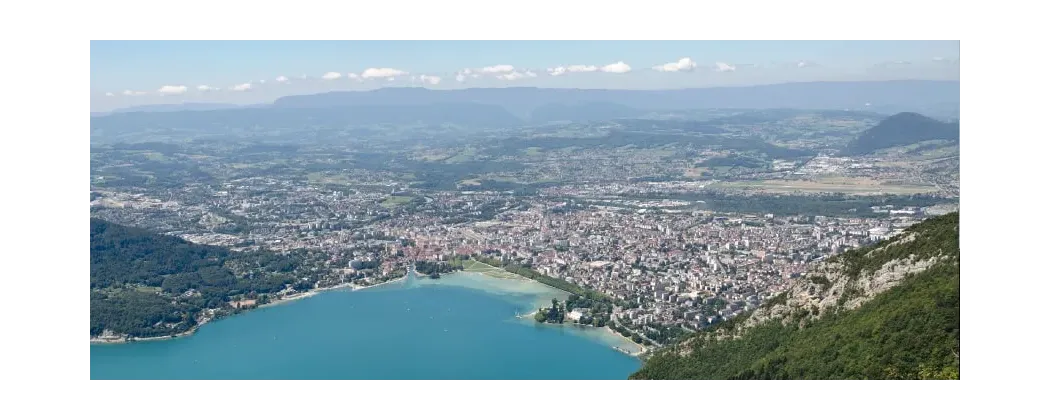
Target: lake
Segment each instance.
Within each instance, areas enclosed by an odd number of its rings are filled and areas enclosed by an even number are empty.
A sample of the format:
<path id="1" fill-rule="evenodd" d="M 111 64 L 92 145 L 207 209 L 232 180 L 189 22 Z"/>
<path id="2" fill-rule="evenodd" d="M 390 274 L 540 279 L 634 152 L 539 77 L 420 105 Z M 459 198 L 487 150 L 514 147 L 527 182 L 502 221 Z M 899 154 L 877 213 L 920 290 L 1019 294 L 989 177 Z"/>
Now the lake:
<path id="1" fill-rule="evenodd" d="M 612 349 L 612 345 L 635 350 L 633 343 L 599 329 L 564 325 L 542 325 L 515 315 L 529 313 L 552 298 L 565 299 L 567 293 L 532 281 L 500 279 L 479 274 L 458 272 L 435 280 L 411 275 L 403 280 L 363 290 L 337 289 L 306 298 L 250 311 L 206 324 L 190 337 L 159 341 L 91 345 L 91 379 L 624 379 L 641 366 L 640 360 Z"/>

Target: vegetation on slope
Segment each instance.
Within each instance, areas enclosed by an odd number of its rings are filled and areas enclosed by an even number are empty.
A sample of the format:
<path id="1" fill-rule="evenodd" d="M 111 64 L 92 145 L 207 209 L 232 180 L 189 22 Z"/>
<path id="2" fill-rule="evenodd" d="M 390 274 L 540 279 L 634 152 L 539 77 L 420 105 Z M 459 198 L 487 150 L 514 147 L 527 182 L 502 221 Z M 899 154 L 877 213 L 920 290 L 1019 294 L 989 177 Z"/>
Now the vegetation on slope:
<path id="1" fill-rule="evenodd" d="M 842 255 L 849 277 L 879 267 L 882 263 L 911 255 L 941 255 L 947 257 L 923 271 L 906 276 L 901 283 L 853 310 L 842 310 L 824 314 L 805 323 L 768 321 L 749 329 L 734 339 L 718 338 L 720 332 L 733 333 L 742 322 L 728 322 L 709 331 L 701 332 L 685 345 L 691 352 L 683 356 L 677 347 L 654 355 L 631 379 L 958 379 L 960 362 L 960 280 L 958 234 L 958 212 L 926 221 L 910 228 L 909 232 L 921 236 L 919 240 L 891 242 L 893 246 L 880 246 Z"/>
<path id="2" fill-rule="evenodd" d="M 851 155 L 857 155 L 866 154 L 879 149 L 907 145 L 929 140 L 959 140 L 959 121 L 945 123 L 916 113 L 904 112 L 889 117 L 864 132 L 855 140 L 848 145 L 844 152 Z"/>
<path id="3" fill-rule="evenodd" d="M 107 330 L 136 337 L 151 337 L 172 335 L 187 331 L 196 325 L 205 309 L 231 310 L 229 301 L 240 298 L 265 301 L 267 294 L 278 292 L 291 285 L 300 290 L 309 290 L 315 282 L 308 280 L 317 274 L 306 271 L 308 255 L 301 253 L 282 255 L 264 251 L 240 253 L 220 247 L 195 244 L 181 239 L 91 218 L 91 302 L 91 335 L 96 336 Z"/>

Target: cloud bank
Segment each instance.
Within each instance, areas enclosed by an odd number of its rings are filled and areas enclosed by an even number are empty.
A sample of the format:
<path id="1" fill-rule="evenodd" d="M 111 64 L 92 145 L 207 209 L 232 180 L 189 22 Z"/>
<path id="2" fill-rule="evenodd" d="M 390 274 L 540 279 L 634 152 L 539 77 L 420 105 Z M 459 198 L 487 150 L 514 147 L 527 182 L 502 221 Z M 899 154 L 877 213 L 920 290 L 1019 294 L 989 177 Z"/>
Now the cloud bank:
<path id="1" fill-rule="evenodd" d="M 364 79 L 383 78 L 387 79 L 408 74 L 408 72 L 402 70 L 391 68 L 368 68 L 361 73 L 360 77 Z"/>
<path id="2" fill-rule="evenodd" d="M 680 59 L 676 62 L 667 63 L 653 67 L 653 69 L 662 72 L 680 72 L 678 71 L 686 72 L 694 70 L 697 66 L 697 63 L 688 57 Z"/>
<path id="3" fill-rule="evenodd" d="M 715 65 L 715 71 L 720 72 L 732 72 L 736 70 L 736 66 L 727 63 L 721 62 L 716 62 Z"/>
<path id="4" fill-rule="evenodd" d="M 580 64 L 547 68 L 547 73 L 551 76 L 558 76 L 569 73 L 582 73 L 597 72 L 597 71 L 609 73 L 626 73 L 631 71 L 631 67 L 622 61 L 621 61 L 600 67 L 593 65 L 584 65 Z"/>
<path id="5" fill-rule="evenodd" d="M 179 86 L 165 85 L 158 89 L 157 92 L 163 95 L 173 95 L 182 94 L 187 91 L 187 86 Z"/>
<path id="6" fill-rule="evenodd" d="M 437 76 L 420 75 L 413 78 L 415 80 L 426 84 L 435 85 L 439 84 L 442 78 Z"/>

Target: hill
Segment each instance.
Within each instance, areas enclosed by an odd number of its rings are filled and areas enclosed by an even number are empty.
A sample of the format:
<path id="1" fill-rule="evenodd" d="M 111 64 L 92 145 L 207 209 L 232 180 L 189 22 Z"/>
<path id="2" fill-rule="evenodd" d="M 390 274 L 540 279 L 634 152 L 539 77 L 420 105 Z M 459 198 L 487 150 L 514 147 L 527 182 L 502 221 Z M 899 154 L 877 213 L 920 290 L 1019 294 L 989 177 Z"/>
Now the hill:
<path id="1" fill-rule="evenodd" d="M 307 256 L 303 254 L 281 255 L 263 251 L 251 252 L 236 252 L 220 247 L 194 244 L 176 237 L 156 234 L 142 229 L 120 225 L 93 218 L 90 224 L 90 282 L 91 286 L 90 309 L 91 336 L 96 337 L 106 332 L 116 336 L 147 337 L 169 336 L 191 330 L 200 322 L 230 311 L 229 301 L 240 298 L 253 299 L 263 294 L 279 292 L 291 284 L 303 290 L 312 287 L 313 283 L 297 283 L 296 279 L 307 276 Z"/>
<path id="2" fill-rule="evenodd" d="M 942 140 L 959 141 L 959 122 L 942 122 L 913 112 L 903 112 L 888 117 L 862 133 L 844 149 L 844 153 L 851 155 L 858 155 L 870 153 L 876 150 L 912 144 L 930 140 Z"/>
<path id="3" fill-rule="evenodd" d="M 832 258 L 755 311 L 696 334 L 653 355 L 630 379 L 958 379 L 960 363 L 960 281 L 958 229 L 959 213 L 951 213 L 916 224 L 901 234 L 877 245 L 847 252 Z"/>

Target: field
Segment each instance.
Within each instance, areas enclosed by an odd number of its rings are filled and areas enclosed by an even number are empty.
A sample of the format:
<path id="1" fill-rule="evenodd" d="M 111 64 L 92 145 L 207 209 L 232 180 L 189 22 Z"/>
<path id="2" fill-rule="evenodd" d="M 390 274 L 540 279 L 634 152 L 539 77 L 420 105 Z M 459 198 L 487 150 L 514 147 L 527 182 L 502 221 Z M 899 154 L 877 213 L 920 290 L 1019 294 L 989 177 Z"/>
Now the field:
<path id="1" fill-rule="evenodd" d="M 702 167 L 690 167 L 685 169 L 684 174 L 685 177 L 694 178 L 705 178 L 704 172 L 711 172 L 710 168 Z"/>
<path id="2" fill-rule="evenodd" d="M 936 192 L 937 188 L 931 185 L 895 185 L 883 183 L 869 178 L 839 177 L 825 177 L 805 180 L 773 180 L 751 181 L 725 181 L 712 184 L 712 188 L 731 190 L 748 190 L 754 192 L 770 193 L 774 194 L 781 193 L 840 193 L 860 195 L 889 194 L 914 194 Z"/>
<path id="3" fill-rule="evenodd" d="M 445 163 L 459 163 L 466 162 L 474 160 L 474 158 L 477 152 L 475 148 L 468 146 L 458 154 L 444 160 Z"/>
<path id="4" fill-rule="evenodd" d="M 159 293 L 163 291 L 164 290 L 160 287 L 153 287 L 141 285 L 137 285 L 139 286 L 135 286 L 135 290 L 139 292 L 148 293 Z"/>
<path id="5" fill-rule="evenodd" d="M 327 174 L 319 172 L 314 172 L 307 174 L 307 182 L 318 184 L 341 185 L 347 185 L 352 182 L 346 174 Z"/>
<path id="6" fill-rule="evenodd" d="M 526 278 L 516 274 L 508 272 L 500 268 L 495 267 L 473 260 L 464 261 L 464 271 L 484 274 L 493 277 L 505 279 L 529 280 Z"/>
<path id="7" fill-rule="evenodd" d="M 413 200 L 413 197 L 405 196 L 391 196 L 382 202 L 380 205 L 387 208 L 391 208 L 403 205 Z"/>

